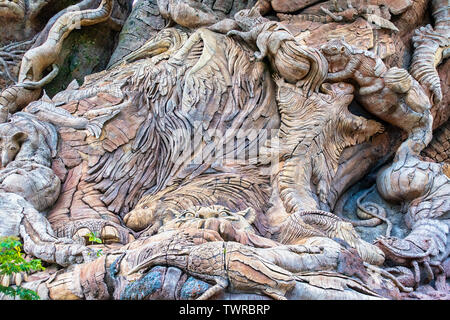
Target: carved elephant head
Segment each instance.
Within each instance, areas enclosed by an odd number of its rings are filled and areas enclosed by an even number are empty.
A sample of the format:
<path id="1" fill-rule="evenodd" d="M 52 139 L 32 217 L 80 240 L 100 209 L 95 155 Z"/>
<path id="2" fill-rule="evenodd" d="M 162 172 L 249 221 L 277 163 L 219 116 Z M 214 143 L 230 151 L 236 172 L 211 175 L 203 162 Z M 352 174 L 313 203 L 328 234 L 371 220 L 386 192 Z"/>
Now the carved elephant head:
<path id="1" fill-rule="evenodd" d="M 19 131 L 12 134 L 5 132 L 5 135 L 2 131 L 0 138 L 1 158 L 1 164 L 4 169 L 9 163 L 13 161 L 20 150 L 23 142 L 28 138 L 28 133 L 21 131 Z"/>
<path id="2" fill-rule="evenodd" d="M 5 167 L 13 161 L 17 160 L 26 161 L 37 162 L 45 166 L 50 166 L 52 157 L 56 149 L 57 141 L 57 134 L 55 128 L 51 125 L 37 120 L 30 115 L 20 112 L 15 114 L 10 118 L 9 122 L 0 124 L 0 143 L 1 161 L 2 167 Z"/>

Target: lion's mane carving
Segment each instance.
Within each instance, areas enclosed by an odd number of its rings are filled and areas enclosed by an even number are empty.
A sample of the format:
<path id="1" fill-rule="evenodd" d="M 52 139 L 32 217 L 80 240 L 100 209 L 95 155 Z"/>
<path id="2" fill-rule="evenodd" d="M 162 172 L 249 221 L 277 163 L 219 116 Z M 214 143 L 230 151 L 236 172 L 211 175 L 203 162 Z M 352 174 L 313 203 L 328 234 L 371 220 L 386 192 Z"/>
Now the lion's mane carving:
<path id="1" fill-rule="evenodd" d="M 81 219 L 106 219 L 119 224 L 117 214 L 122 217 L 135 207 L 143 195 L 153 195 L 168 187 L 182 184 L 202 176 L 217 177 L 217 183 L 229 181 L 230 177 L 222 174 L 232 172 L 235 178 L 251 181 L 265 179 L 260 170 L 251 169 L 253 165 L 258 165 L 257 148 L 263 145 L 268 134 L 278 126 L 278 116 L 270 74 L 261 62 L 251 62 L 247 51 L 235 41 L 205 30 L 199 30 L 201 39 L 188 48 L 181 64 L 177 57 L 154 64 L 151 60 L 141 60 L 126 68 L 118 67 L 105 77 L 88 81 L 80 90 L 87 89 L 91 86 L 121 85 L 130 102 L 120 115 L 105 126 L 104 134 L 99 141 L 89 139 L 81 132 L 63 133 L 62 161 L 67 164 L 69 157 L 78 158 L 69 171 L 69 177 L 74 171 L 82 172 L 78 185 L 74 185 L 71 179 L 66 180 L 59 202 L 48 217 L 57 230 L 67 229 L 68 222 Z M 78 107 L 76 114 L 81 116 L 88 109 L 93 110 L 109 99 L 118 103 L 119 99 L 107 94 L 69 103 L 64 108 Z M 246 202 L 245 196 L 237 206 L 242 209 L 252 205 L 260 215 L 268 204 L 268 194 Z M 242 189 L 230 185 L 218 190 L 225 203 L 239 198 L 238 194 Z M 208 50 L 212 45 L 216 46 L 216 56 L 208 56 Z M 89 154 L 89 159 L 82 160 L 82 153 Z M 269 186 L 267 176 L 261 186 Z M 114 77 L 116 84 L 109 84 L 108 80 Z M 248 139 L 236 139 L 240 134 Z"/>

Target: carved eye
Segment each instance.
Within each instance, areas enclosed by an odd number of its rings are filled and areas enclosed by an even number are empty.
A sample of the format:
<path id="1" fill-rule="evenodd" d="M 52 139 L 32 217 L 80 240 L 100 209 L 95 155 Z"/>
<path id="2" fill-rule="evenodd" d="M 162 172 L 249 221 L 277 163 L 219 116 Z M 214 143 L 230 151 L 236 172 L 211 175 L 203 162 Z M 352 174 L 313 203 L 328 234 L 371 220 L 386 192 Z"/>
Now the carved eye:
<path id="1" fill-rule="evenodd" d="M 12 151 L 16 151 L 18 148 L 15 146 L 11 146 L 8 148 Z"/>
<path id="2" fill-rule="evenodd" d="M 219 217 L 224 217 L 228 216 L 228 213 L 225 211 L 223 211 L 219 213 Z"/>
<path id="3" fill-rule="evenodd" d="M 187 212 L 187 214 L 186 212 L 184 216 L 188 218 L 193 218 L 194 216 L 194 214 L 190 212 Z"/>
<path id="4" fill-rule="evenodd" d="M 144 205 L 143 208 L 144 209 L 149 209 L 149 206 L 148 205 Z"/>

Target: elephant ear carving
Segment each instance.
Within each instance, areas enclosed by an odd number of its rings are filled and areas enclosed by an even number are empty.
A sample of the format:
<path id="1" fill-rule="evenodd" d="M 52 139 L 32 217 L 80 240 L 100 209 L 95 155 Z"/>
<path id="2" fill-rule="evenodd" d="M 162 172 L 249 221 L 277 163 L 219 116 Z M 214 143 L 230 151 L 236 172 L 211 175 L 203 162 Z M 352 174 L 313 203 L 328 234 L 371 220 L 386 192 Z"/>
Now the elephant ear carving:
<path id="1" fill-rule="evenodd" d="M 52 158 L 55 158 L 57 154 L 58 144 L 58 133 L 56 129 L 52 124 L 38 120 L 38 118 L 33 115 L 26 112 L 17 112 L 15 115 L 21 118 L 25 118 L 33 124 L 37 131 L 44 135 L 45 141 L 47 145 L 50 149 Z"/>
<path id="2" fill-rule="evenodd" d="M 28 137 L 28 134 L 24 132 L 21 131 L 16 133 L 12 136 L 12 140 L 20 144 L 24 142 Z"/>

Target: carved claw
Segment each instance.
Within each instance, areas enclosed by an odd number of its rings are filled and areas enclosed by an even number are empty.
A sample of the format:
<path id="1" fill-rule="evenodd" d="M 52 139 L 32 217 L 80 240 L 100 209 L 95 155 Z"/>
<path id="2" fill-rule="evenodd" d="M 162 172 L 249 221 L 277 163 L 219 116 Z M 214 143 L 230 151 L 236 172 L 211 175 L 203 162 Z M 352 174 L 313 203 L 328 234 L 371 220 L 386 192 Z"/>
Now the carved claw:
<path id="1" fill-rule="evenodd" d="M 24 250 L 29 254 L 50 263 L 55 263 L 61 266 L 65 267 L 73 264 L 77 264 L 90 261 L 95 257 L 94 251 L 86 246 L 76 243 L 71 239 L 58 239 L 52 242 L 42 241 L 35 241 L 26 234 L 24 237 Z"/>
<path id="2" fill-rule="evenodd" d="M 380 123 L 376 121 L 372 120 L 368 120 L 367 122 L 367 126 L 370 130 L 371 135 L 380 134 L 384 132 L 385 131 L 385 127 Z"/>
<path id="3" fill-rule="evenodd" d="M 43 88 L 46 85 L 53 81 L 56 76 L 57 76 L 59 72 L 59 68 L 56 64 L 52 64 L 52 71 L 46 76 L 42 79 L 38 81 L 32 82 L 34 81 L 28 81 L 19 83 L 15 86 L 20 87 L 22 87 L 29 90 L 35 90 Z"/>
<path id="4" fill-rule="evenodd" d="M 23 281 L 27 281 L 28 276 L 26 272 L 21 272 L 11 275 L 4 275 L 0 276 L 0 285 L 6 287 L 14 285 L 19 286 L 21 285 Z"/>
<path id="5" fill-rule="evenodd" d="M 91 234 L 93 234 L 100 238 L 103 243 L 120 243 L 125 244 L 135 239 L 132 231 L 116 223 L 102 219 L 85 219 L 87 220 L 74 221 L 66 223 L 60 226 L 55 227 L 58 236 L 71 238 L 78 242 L 83 239 L 83 244 L 92 244 L 87 240 Z"/>

